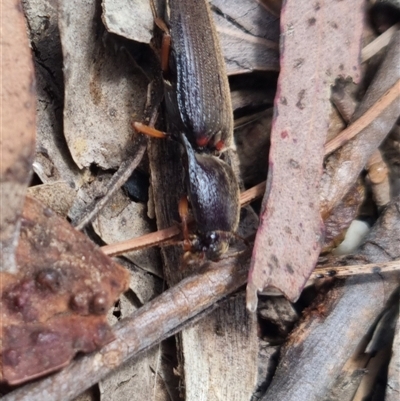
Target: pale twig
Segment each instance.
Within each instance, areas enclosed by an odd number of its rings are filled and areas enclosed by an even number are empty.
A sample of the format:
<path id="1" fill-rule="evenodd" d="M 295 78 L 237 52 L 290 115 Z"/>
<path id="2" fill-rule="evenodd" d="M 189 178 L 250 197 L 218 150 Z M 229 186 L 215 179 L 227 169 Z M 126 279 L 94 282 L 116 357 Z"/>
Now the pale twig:
<path id="1" fill-rule="evenodd" d="M 332 277 L 346 277 L 356 275 L 375 274 L 379 273 L 380 274 L 388 273 L 398 271 L 400 271 L 400 260 L 393 261 L 380 263 L 356 265 L 316 268 L 310 277 L 310 280 Z"/>
<path id="2" fill-rule="evenodd" d="M 400 96 L 400 80 L 397 80 L 393 86 L 380 98 L 376 101 L 374 105 L 370 108 L 359 118 L 337 136 L 325 145 L 325 156 L 336 150 L 358 134 L 365 128 L 371 124 L 376 118 Z"/>
<path id="3" fill-rule="evenodd" d="M 362 62 L 364 62 L 371 58 L 383 48 L 388 45 L 394 33 L 400 28 L 400 24 L 395 24 L 384 32 L 374 40 L 363 48 L 361 52 L 361 58 Z"/>
<path id="4" fill-rule="evenodd" d="M 103 252 L 109 256 L 117 256 L 123 254 L 127 252 L 135 251 L 153 246 L 162 244 L 166 241 L 175 237 L 179 235 L 180 231 L 178 227 L 169 227 L 171 228 L 164 229 L 135 238 L 128 240 L 109 245 L 106 245 L 101 248 Z"/>

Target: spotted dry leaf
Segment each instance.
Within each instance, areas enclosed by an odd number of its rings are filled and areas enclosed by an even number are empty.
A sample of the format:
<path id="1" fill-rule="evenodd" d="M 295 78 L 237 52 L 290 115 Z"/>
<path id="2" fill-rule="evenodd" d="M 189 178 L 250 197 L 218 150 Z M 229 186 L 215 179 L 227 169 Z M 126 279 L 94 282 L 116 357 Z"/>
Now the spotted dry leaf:
<path id="1" fill-rule="evenodd" d="M 324 3 L 289 1 L 283 6 L 281 18 L 281 69 L 275 101 L 275 116 L 272 129 L 267 185 L 250 270 L 247 289 L 247 301 L 249 309 L 255 310 L 257 303 L 257 292 L 269 287 L 277 287 L 291 302 L 296 300 L 314 267 L 321 249 L 323 226 L 320 215 L 319 190 L 324 152 L 324 145 L 329 124 L 330 104 L 330 86 L 338 76 L 351 77 L 356 81 L 360 78 L 359 60 L 363 18 L 363 4 L 362 0 Z"/>
<path id="2" fill-rule="evenodd" d="M 74 229 L 51 210 L 27 196 L 22 216 L 20 239 L 16 257 L 20 274 L 1 273 L 0 280 L 1 342 L 0 380 L 12 384 L 17 384 L 43 375 L 67 365 L 77 352 L 90 352 L 99 348 L 113 339 L 113 333 L 106 320 L 106 314 L 121 293 L 127 289 L 129 284 L 129 273 L 105 255 L 84 235 Z"/>

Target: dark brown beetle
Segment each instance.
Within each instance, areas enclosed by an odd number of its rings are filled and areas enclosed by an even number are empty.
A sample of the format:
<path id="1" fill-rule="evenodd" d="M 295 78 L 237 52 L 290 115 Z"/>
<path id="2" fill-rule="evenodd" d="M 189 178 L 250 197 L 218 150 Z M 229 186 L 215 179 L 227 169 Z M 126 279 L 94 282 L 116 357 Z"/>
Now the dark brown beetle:
<path id="1" fill-rule="evenodd" d="M 168 61 L 162 60 L 165 98 L 168 118 L 169 135 L 135 122 L 134 127 L 139 131 L 152 136 L 160 137 L 171 136 L 183 145 L 185 152 L 185 164 L 187 188 L 197 231 L 195 235 L 189 235 L 184 226 L 185 249 L 191 253 L 216 260 L 228 249 L 230 237 L 237 230 L 240 211 L 238 182 L 230 165 L 223 160 L 225 149 L 234 147 L 233 134 L 233 115 L 228 81 L 224 62 L 207 0 L 169 0 L 167 6 L 168 40 L 162 42 L 170 44 L 170 49 L 162 49 L 162 54 L 169 56 Z M 182 221 L 186 221 L 187 208 L 180 205 Z M 158 21 L 159 26 L 164 25 Z"/>
<path id="2" fill-rule="evenodd" d="M 219 158 L 209 155 L 196 153 L 183 133 L 181 137 L 185 148 L 185 163 L 187 188 L 197 230 L 197 234 L 189 240 L 190 242 L 189 252 L 201 255 L 212 260 L 218 259 L 228 249 L 230 237 L 238 228 L 240 209 L 239 200 L 239 187 L 235 176 L 230 166 Z"/>
<path id="3" fill-rule="evenodd" d="M 184 133 L 192 145 L 197 150 L 206 147 L 211 150 L 221 151 L 225 148 L 233 145 L 233 116 L 228 79 L 225 68 L 225 64 L 210 10 L 206 0 L 197 1 L 189 0 L 169 0 L 167 13 L 171 39 L 169 61 L 169 68 L 165 81 L 165 87 L 167 107 L 173 129 Z"/>

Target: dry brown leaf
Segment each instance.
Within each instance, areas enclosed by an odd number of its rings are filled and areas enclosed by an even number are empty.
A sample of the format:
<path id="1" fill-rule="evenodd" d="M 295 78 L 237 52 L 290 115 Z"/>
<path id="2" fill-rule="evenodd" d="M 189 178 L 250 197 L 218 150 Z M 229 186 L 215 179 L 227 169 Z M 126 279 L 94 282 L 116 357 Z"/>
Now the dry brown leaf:
<path id="1" fill-rule="evenodd" d="M 154 21 L 150 5 L 150 1 L 136 0 L 125 1 L 103 0 L 102 5 L 103 10 L 102 17 L 104 24 L 108 31 L 138 42 L 146 43 L 149 44 L 153 36 Z"/>
<path id="2" fill-rule="evenodd" d="M 121 189 L 113 197 L 93 223 L 93 227 L 95 231 L 105 243 L 112 244 L 132 238 L 147 234 L 155 230 L 147 218 L 147 209 L 145 204 L 133 202 L 123 194 Z M 156 248 L 144 250 L 128 253 L 124 256 L 130 260 L 137 266 L 158 276 L 162 276 L 162 271 L 158 251 Z"/>
<path id="3" fill-rule="evenodd" d="M 62 69 L 62 54 L 58 23 L 58 4 L 51 0 L 23 0 L 22 3 L 27 21 L 32 48 L 34 56 L 37 93 L 37 100 L 36 104 L 37 112 L 37 139 L 35 160 L 32 167 L 43 183 L 52 183 L 58 181 L 64 181 L 73 187 L 77 189 L 82 185 L 83 177 L 72 159 L 63 135 L 63 125 L 62 120 L 64 96 L 64 87 Z"/>
<path id="4" fill-rule="evenodd" d="M 1 352 L 2 380 L 12 384 L 20 383 L 56 370 L 68 364 L 77 352 L 90 352 L 99 348 L 113 339 L 113 333 L 107 323 L 106 314 L 121 293 L 127 289 L 129 284 L 129 273 L 106 256 L 84 235 L 76 231 L 65 221 L 61 219 L 50 209 L 27 196 L 22 216 L 21 234 L 17 252 L 17 260 L 20 273 L 16 275 L 2 273 L 0 280 L 1 297 L 0 297 L 2 347 Z"/>
<path id="5" fill-rule="evenodd" d="M 125 50 L 117 48 L 118 44 L 112 41 L 102 24 L 100 16 L 100 6 L 93 0 L 83 1 L 61 1 L 59 9 L 59 23 L 63 52 L 65 88 L 64 123 L 64 133 L 72 156 L 79 168 L 87 167 L 94 163 L 104 169 L 116 168 L 127 158 L 132 142 L 132 133 L 131 122 L 133 117 L 137 122 L 143 119 L 143 105 L 146 98 L 147 84 L 145 77 L 135 66 L 133 61 Z"/>
<path id="6" fill-rule="evenodd" d="M 33 160 L 35 147 L 36 99 L 33 64 L 27 37 L 24 15 L 19 0 L 5 0 L 1 6 L 1 41 L 0 45 L 1 59 L 1 128 L 0 146 L 1 150 L 0 171 L 0 271 L 16 272 L 15 251 L 18 240 L 20 225 L 20 216 L 22 211 L 25 193 L 31 177 L 31 168 Z"/>
<path id="7" fill-rule="evenodd" d="M 215 22 L 226 64 L 227 74 L 230 75 L 250 72 L 255 70 L 268 71 L 279 71 L 279 53 L 278 49 L 279 31 L 279 19 L 271 14 L 260 2 L 253 0 L 247 0 L 236 3 L 234 8 L 229 1 L 223 0 L 214 0 L 210 2 L 212 7 L 214 20 Z"/>
<path id="8" fill-rule="evenodd" d="M 319 183 L 322 172 L 324 146 L 329 120 L 330 103 L 329 94 L 330 86 L 338 76 L 351 76 L 356 81 L 360 79 L 359 58 L 363 22 L 362 1 L 321 4 L 317 3 L 288 1 L 282 9 L 281 22 L 282 29 L 281 44 L 281 71 L 278 83 L 278 91 L 275 101 L 275 119 L 273 123 L 267 185 L 259 227 L 254 248 L 247 289 L 249 310 L 255 311 L 257 304 L 257 292 L 267 287 L 277 287 L 291 302 L 296 300 L 316 264 L 321 247 L 323 232 L 319 202 Z"/>
<path id="9" fill-rule="evenodd" d="M 58 181 L 54 182 L 50 182 L 45 184 L 33 186 L 28 188 L 27 194 L 32 197 L 39 201 L 51 209 L 55 212 L 61 217 L 66 218 L 76 195 L 76 191 L 67 183 L 63 181 Z"/>

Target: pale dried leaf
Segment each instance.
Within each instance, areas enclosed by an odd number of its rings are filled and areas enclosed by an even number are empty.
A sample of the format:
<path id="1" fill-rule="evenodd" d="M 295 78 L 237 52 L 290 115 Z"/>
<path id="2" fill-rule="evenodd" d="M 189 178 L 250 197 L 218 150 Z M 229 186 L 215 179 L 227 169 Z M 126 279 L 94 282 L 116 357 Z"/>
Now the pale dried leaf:
<path id="1" fill-rule="evenodd" d="M 101 214 L 97 217 L 93 223 L 93 228 L 103 241 L 108 244 L 116 243 L 140 236 L 154 231 L 154 226 L 147 218 L 147 209 L 146 204 L 133 202 L 120 190 L 112 197 L 110 201 L 104 208 Z M 123 255 L 130 260 L 137 266 L 158 276 L 162 276 L 159 254 L 156 248 L 142 250 L 128 253 Z"/>
<path id="2" fill-rule="evenodd" d="M 68 212 L 72 205 L 77 192 L 71 187 L 71 185 L 63 181 L 57 181 L 35 186 L 28 188 L 27 194 L 32 197 L 39 201 L 51 209 L 59 215 L 59 216 L 64 218 L 67 217 Z"/>
<path id="3" fill-rule="evenodd" d="M 102 17 L 104 23 L 108 31 L 138 42 L 149 43 L 153 35 L 154 21 L 150 5 L 150 1 L 136 0 L 121 1 L 109 0 L 103 0 L 102 3 L 103 12 Z"/>
<path id="4" fill-rule="evenodd" d="M 64 88 L 62 69 L 62 53 L 58 25 L 57 4 L 50 0 L 23 0 L 23 5 L 29 28 L 30 39 L 32 44 L 35 66 L 37 93 L 37 140 L 35 160 L 33 168 L 44 184 L 59 181 L 64 181 L 77 189 L 83 184 L 83 177 L 71 157 L 63 133 L 63 127 L 62 123 Z"/>
<path id="5" fill-rule="evenodd" d="M 315 265 L 321 248 L 323 229 L 320 213 L 318 188 L 321 174 L 330 109 L 329 90 L 337 76 L 351 76 L 356 81 L 360 79 L 359 60 L 363 16 L 361 0 L 356 3 L 350 1 L 326 4 L 287 2 L 282 10 L 281 25 L 283 30 L 281 38 L 281 71 L 278 83 L 278 93 L 275 99 L 275 119 L 272 127 L 268 178 L 259 228 L 255 243 L 247 290 L 249 308 L 255 312 L 257 302 L 257 292 L 267 287 L 277 287 L 289 300 L 296 300 Z"/>
<path id="6" fill-rule="evenodd" d="M 220 16 L 214 14 L 214 18 L 219 36 L 222 50 L 226 64 L 226 70 L 228 75 L 240 74 L 247 73 L 258 70 L 263 71 L 279 71 L 279 61 L 278 44 L 274 42 L 261 38 L 254 37 L 245 32 L 241 31 L 234 25 Z"/>
<path id="7" fill-rule="evenodd" d="M 155 392 L 155 387 L 159 387 L 160 379 L 154 372 L 154 368 L 159 364 L 161 356 L 159 347 L 155 347 L 137 359 L 132 359 L 120 367 L 105 379 L 99 382 L 100 394 L 101 401 L 113 401 L 152 400 Z M 165 394 L 164 401 L 170 400 L 166 394 Z M 159 397 L 159 401 L 163 400 Z"/>
<path id="8" fill-rule="evenodd" d="M 20 225 L 20 217 L 23 206 L 25 193 L 31 177 L 31 168 L 34 155 L 36 128 L 36 98 L 32 57 L 27 38 L 25 21 L 19 0 L 8 0 L 2 3 L 1 18 L 2 35 L 0 44 L 1 60 L 1 128 L 0 145 L 1 149 L 0 170 L 0 271 L 6 271 L 16 273 L 15 251 L 18 241 Z"/>
<path id="9" fill-rule="evenodd" d="M 131 122 L 133 118 L 138 121 L 142 119 L 144 102 L 146 98 L 147 82 L 125 50 L 112 47 L 118 46 L 104 29 L 100 17 L 100 9 L 95 0 L 71 1 L 61 1 L 59 9 L 59 24 L 63 51 L 65 88 L 64 123 L 64 132 L 71 154 L 78 167 L 87 167 L 94 163 L 104 169 L 117 168 L 127 156 L 129 146 L 132 142 Z"/>
<path id="10" fill-rule="evenodd" d="M 253 0 L 249 0 L 238 2 L 233 8 L 229 1 L 223 0 L 213 0 L 210 2 L 213 11 L 213 15 L 225 60 L 228 75 L 250 72 L 255 70 L 270 71 L 279 71 L 279 54 L 278 50 L 279 30 L 279 19 L 269 13 L 260 2 Z"/>
<path id="11" fill-rule="evenodd" d="M 236 2 L 233 8 L 231 0 L 210 0 L 210 4 L 212 9 L 215 13 L 223 15 L 223 17 L 232 21 L 244 32 L 248 32 L 252 36 L 266 39 L 277 43 L 279 40 L 279 17 L 273 15 L 266 5 L 261 0 L 241 0 L 240 2 Z"/>
<path id="12" fill-rule="evenodd" d="M 257 364 L 258 342 L 253 334 L 253 329 L 256 325 L 256 317 L 248 314 L 245 308 L 244 293 L 234 299 L 224 303 L 223 307 L 217 310 L 193 327 L 186 330 L 182 338 L 183 358 L 185 362 L 185 400 L 190 401 L 221 401 L 225 400 L 240 401 L 250 399 L 256 384 L 256 372 L 254 368 Z M 245 348 L 245 352 L 238 352 L 237 346 Z M 236 319 L 231 319 L 233 314 Z M 230 326 L 226 326 L 229 320 Z"/>

